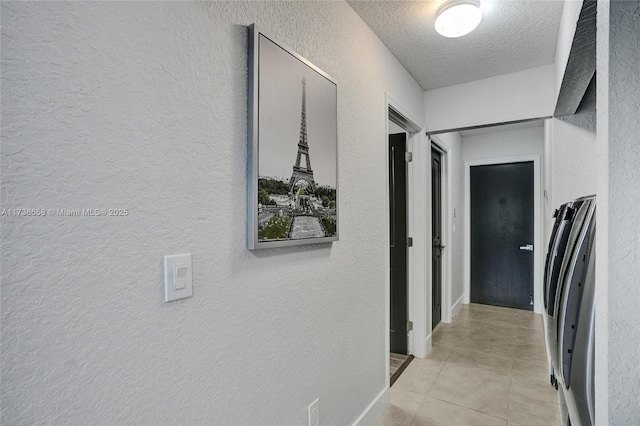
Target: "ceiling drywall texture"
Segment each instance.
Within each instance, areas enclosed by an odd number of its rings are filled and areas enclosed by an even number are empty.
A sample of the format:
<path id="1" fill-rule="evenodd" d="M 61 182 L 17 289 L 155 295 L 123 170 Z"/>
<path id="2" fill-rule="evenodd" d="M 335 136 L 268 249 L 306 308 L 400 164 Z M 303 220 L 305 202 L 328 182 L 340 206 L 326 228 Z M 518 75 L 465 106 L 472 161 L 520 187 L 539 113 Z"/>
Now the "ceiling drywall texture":
<path id="1" fill-rule="evenodd" d="M 349 0 L 347 1 L 414 77 L 425 91 L 514 72 L 553 63 L 563 3 L 562 1 L 518 0 L 502 1 L 482 1 L 483 20 L 475 31 L 468 35 L 457 39 L 448 39 L 436 33 L 434 26 L 436 12 L 442 1 L 373 1 Z"/>

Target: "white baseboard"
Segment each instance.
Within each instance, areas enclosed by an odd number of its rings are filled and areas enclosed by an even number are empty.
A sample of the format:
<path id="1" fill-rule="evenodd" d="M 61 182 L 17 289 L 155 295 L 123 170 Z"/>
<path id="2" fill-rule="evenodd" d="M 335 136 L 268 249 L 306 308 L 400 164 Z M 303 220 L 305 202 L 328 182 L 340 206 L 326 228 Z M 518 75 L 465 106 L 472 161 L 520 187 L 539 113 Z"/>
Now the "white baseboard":
<path id="1" fill-rule="evenodd" d="M 463 305 L 464 301 L 464 295 L 463 295 L 455 302 L 452 308 L 452 318 L 456 317 Z"/>
<path id="2" fill-rule="evenodd" d="M 353 426 L 375 426 L 385 413 L 389 407 L 389 387 L 385 387 L 369 405 L 353 424 Z"/>

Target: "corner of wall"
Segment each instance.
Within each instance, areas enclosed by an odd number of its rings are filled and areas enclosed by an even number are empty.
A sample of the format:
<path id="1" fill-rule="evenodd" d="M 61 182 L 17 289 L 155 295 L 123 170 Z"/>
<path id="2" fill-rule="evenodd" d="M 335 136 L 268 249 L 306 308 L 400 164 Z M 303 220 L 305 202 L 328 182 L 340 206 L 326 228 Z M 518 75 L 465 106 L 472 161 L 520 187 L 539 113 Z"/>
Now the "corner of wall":
<path id="1" fill-rule="evenodd" d="M 385 387 L 362 413 L 353 424 L 353 426 L 369 426 L 376 425 L 378 421 L 382 418 L 389 407 L 390 399 L 389 388 Z"/>

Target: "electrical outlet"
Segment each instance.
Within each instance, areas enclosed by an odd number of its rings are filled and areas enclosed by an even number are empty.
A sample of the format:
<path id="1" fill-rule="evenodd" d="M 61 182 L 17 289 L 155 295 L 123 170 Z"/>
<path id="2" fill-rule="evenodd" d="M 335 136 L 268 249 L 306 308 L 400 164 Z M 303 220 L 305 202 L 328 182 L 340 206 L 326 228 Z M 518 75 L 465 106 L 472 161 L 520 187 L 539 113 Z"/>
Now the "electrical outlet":
<path id="1" fill-rule="evenodd" d="M 317 399 L 309 405 L 308 410 L 308 425 L 311 426 L 319 426 L 319 399 Z"/>

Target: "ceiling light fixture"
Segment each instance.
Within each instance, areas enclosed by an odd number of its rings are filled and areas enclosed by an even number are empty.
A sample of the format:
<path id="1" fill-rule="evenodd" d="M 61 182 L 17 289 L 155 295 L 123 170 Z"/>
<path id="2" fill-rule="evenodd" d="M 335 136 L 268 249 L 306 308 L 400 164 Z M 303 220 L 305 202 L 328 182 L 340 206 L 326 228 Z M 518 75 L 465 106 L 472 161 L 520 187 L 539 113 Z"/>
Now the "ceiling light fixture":
<path id="1" fill-rule="evenodd" d="M 451 38 L 455 38 L 463 36 L 474 30 L 479 24 L 482 18 L 482 13 L 479 0 L 449 0 L 442 4 L 437 12 L 435 23 L 435 28 L 438 33 L 445 37 Z"/>

